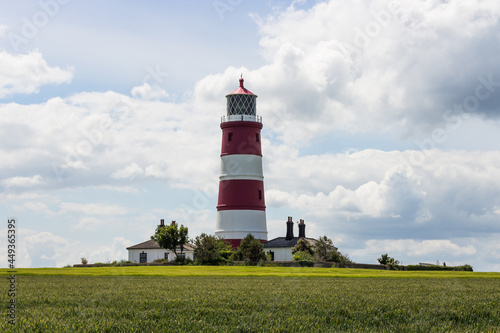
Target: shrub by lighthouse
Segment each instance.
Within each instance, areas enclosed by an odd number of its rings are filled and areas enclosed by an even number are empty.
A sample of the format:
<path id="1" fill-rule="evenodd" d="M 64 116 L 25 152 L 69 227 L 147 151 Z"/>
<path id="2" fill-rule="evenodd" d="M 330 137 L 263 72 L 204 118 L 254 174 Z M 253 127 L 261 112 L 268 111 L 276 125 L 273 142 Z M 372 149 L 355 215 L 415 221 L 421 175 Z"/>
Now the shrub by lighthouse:
<path id="1" fill-rule="evenodd" d="M 239 246 L 240 242 L 250 232 L 254 237 L 263 241 L 267 241 L 267 229 L 265 207 L 261 147 L 261 139 L 262 119 L 256 113 L 256 95 L 244 88 L 244 81 L 241 77 L 239 88 L 227 95 L 227 114 L 223 117 L 221 122 L 222 136 L 221 165 L 217 211 L 216 234 L 226 239 L 235 247 Z"/>

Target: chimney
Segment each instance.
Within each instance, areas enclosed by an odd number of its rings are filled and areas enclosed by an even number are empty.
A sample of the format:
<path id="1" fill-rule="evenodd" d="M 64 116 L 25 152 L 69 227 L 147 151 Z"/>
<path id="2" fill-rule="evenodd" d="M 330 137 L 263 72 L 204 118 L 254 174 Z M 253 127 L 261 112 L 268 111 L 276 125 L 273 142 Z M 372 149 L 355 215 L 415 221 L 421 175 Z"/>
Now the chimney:
<path id="1" fill-rule="evenodd" d="M 164 227 L 164 219 L 160 219 L 160 227 Z"/>
<path id="2" fill-rule="evenodd" d="M 289 216 L 288 219 L 287 223 L 286 221 L 287 227 L 286 240 L 290 240 L 294 238 L 293 229 L 293 224 L 292 217 Z"/>
<path id="3" fill-rule="evenodd" d="M 300 219 L 299 226 L 299 236 L 300 238 L 304 238 L 304 239 L 306 238 L 305 233 L 305 224 L 303 219 Z"/>
<path id="4" fill-rule="evenodd" d="M 172 226 L 176 224 L 176 221 L 174 220 L 173 219 L 171 224 Z"/>

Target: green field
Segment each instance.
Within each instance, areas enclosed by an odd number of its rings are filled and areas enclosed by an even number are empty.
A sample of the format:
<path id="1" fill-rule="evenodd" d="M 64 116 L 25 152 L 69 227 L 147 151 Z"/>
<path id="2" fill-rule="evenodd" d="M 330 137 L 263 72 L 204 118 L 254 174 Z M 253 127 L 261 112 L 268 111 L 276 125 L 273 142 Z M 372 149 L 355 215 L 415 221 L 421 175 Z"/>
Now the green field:
<path id="1" fill-rule="evenodd" d="M 172 266 L 168 267 L 120 267 L 41 269 L 17 269 L 17 323 L 14 331 L 5 319 L 0 323 L 0 331 L 50 332 L 73 331 L 102 332 L 331 332 L 337 331 L 404 332 L 460 331 L 495 332 L 500 326 L 500 273 L 444 272 L 403 272 L 348 269 L 255 267 L 187 267 Z M 7 304 L 7 292 L 5 287 L 1 303 Z M 6 269 L 0 272 L 5 277 Z"/>

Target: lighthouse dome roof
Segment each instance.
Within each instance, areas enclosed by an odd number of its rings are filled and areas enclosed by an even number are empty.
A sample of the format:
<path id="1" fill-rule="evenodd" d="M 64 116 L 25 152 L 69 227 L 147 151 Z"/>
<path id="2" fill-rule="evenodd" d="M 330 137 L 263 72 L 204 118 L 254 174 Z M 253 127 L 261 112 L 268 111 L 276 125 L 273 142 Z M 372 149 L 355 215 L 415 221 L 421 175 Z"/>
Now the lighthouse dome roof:
<path id="1" fill-rule="evenodd" d="M 244 95 L 252 95 L 256 97 L 258 96 L 254 94 L 250 91 L 244 87 L 244 80 L 245 79 L 241 78 L 239 80 L 239 87 L 235 90 L 227 95 L 226 96 L 226 97 L 230 95 L 239 95 L 243 94 Z"/>

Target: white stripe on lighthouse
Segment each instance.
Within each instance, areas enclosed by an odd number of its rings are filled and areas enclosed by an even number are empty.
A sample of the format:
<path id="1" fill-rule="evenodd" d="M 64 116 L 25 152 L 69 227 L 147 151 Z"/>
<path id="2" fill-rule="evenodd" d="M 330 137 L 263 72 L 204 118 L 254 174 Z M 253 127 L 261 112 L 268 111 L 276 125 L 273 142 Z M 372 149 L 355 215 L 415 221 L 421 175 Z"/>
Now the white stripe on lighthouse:
<path id="1" fill-rule="evenodd" d="M 257 155 L 243 154 L 235 154 L 233 155 L 225 155 L 221 157 L 220 181 L 237 179 L 263 180 L 262 157 Z"/>
<path id="2" fill-rule="evenodd" d="M 249 232 L 257 239 L 267 240 L 267 230 L 266 215 L 265 211 L 251 210 L 226 210 L 224 211 L 218 211 L 217 214 L 216 229 L 215 234 L 226 239 L 242 239 L 246 237 Z"/>

